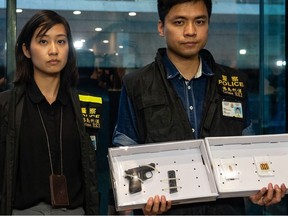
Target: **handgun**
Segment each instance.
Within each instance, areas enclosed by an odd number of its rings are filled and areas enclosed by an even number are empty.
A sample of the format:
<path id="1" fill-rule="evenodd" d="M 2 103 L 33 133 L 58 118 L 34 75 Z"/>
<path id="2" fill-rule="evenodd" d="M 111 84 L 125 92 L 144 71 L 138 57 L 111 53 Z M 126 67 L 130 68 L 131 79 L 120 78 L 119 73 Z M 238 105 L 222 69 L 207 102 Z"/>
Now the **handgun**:
<path id="1" fill-rule="evenodd" d="M 156 170 L 155 169 L 155 163 L 151 163 L 149 164 L 125 170 L 125 179 L 126 177 L 129 181 L 129 193 L 132 194 L 139 192 L 143 189 L 142 188 L 141 184 L 146 180 L 152 178 L 153 174 L 152 171 Z"/>

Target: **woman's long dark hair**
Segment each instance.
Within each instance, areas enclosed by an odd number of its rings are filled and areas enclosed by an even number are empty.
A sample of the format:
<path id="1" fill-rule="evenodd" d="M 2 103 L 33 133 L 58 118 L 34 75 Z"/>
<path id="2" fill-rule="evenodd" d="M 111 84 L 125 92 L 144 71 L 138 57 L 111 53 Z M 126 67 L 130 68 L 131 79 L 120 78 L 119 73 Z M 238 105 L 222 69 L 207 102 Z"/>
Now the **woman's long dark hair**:
<path id="1" fill-rule="evenodd" d="M 24 84 L 32 78 L 33 78 L 33 64 L 31 59 L 25 56 L 22 49 L 22 45 L 25 44 L 26 48 L 30 50 L 31 41 L 33 36 L 35 32 L 39 27 L 41 28 L 38 35 L 46 33 L 50 29 L 54 26 L 58 24 L 62 24 L 66 30 L 68 41 L 69 51 L 67 63 L 61 72 L 61 84 L 66 87 L 73 86 L 77 86 L 78 77 L 78 73 L 76 65 L 76 52 L 73 43 L 72 36 L 69 24 L 66 19 L 55 12 L 50 10 L 42 10 L 38 12 L 26 23 L 18 37 L 15 48 L 16 66 L 16 71 L 14 83 L 16 85 L 20 84 Z"/>

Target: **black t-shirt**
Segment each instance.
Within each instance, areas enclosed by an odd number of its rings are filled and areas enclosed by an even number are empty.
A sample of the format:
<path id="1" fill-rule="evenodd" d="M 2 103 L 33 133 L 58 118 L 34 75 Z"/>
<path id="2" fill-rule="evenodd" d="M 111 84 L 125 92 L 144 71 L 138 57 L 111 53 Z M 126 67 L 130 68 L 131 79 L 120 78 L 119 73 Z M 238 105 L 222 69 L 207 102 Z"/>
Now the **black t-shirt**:
<path id="1" fill-rule="evenodd" d="M 63 173 L 66 177 L 70 206 L 67 208 L 75 208 L 83 205 L 84 196 L 83 187 L 83 179 L 81 163 L 81 157 L 80 138 L 76 123 L 75 116 L 70 98 L 67 92 L 60 88 L 56 101 L 50 105 L 40 91 L 34 82 L 29 85 L 25 96 L 20 133 L 20 144 L 19 151 L 18 170 L 16 180 L 16 190 L 15 201 L 13 207 L 15 209 L 25 209 L 36 205 L 40 202 L 51 204 L 50 194 L 49 179 L 51 172 L 47 139 L 43 125 L 37 107 L 38 104 L 48 136 L 54 174 L 61 174 L 60 132 L 61 106 L 63 107 L 63 115 L 62 119 L 63 123 L 62 129 L 63 163 Z"/>

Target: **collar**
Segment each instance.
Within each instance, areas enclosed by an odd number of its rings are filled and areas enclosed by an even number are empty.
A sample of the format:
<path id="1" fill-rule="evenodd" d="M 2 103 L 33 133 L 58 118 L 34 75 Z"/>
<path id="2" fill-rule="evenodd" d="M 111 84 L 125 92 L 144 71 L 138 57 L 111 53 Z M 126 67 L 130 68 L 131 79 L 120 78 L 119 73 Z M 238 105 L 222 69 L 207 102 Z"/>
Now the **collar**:
<path id="1" fill-rule="evenodd" d="M 200 63 L 197 71 L 194 77 L 195 79 L 201 77 L 202 75 L 202 61 L 201 57 L 199 57 L 200 61 Z"/>
<path id="2" fill-rule="evenodd" d="M 41 101 L 46 100 L 44 96 L 41 92 L 39 88 L 35 82 L 33 78 L 32 80 L 28 82 L 27 89 L 28 94 L 32 102 L 36 104 L 36 103 L 40 103 Z M 68 94 L 63 87 L 63 85 L 60 85 L 58 93 L 56 100 L 57 101 L 61 102 L 64 106 L 65 105 L 68 103 Z"/>
<path id="3" fill-rule="evenodd" d="M 166 52 L 164 52 L 166 53 L 162 56 L 164 65 L 166 69 L 167 73 L 167 79 L 171 79 L 176 77 L 177 76 L 181 76 L 180 72 L 178 70 L 174 64 L 171 61 L 168 56 Z M 200 63 L 197 72 L 194 77 L 193 79 L 196 79 L 202 76 L 202 75 L 207 76 L 213 76 L 214 74 L 213 72 L 208 65 L 201 57 L 201 54 L 200 57 Z"/>

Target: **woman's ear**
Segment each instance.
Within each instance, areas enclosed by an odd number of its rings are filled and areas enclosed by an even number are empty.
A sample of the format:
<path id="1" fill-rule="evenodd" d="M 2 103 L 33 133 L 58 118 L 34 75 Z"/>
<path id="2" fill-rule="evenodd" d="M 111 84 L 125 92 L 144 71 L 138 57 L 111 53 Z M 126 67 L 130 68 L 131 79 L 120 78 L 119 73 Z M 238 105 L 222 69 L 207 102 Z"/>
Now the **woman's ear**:
<path id="1" fill-rule="evenodd" d="M 164 37 L 164 24 L 160 19 L 158 22 L 158 32 L 161 37 Z"/>
<path id="2" fill-rule="evenodd" d="M 24 54 L 27 58 L 31 58 L 30 52 L 27 48 L 25 43 L 23 43 L 22 46 L 22 50 Z"/>

